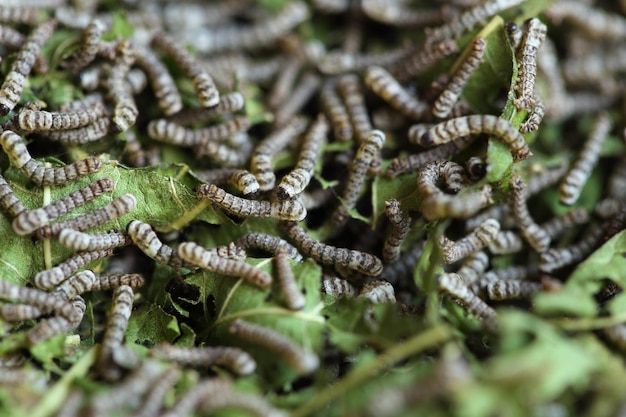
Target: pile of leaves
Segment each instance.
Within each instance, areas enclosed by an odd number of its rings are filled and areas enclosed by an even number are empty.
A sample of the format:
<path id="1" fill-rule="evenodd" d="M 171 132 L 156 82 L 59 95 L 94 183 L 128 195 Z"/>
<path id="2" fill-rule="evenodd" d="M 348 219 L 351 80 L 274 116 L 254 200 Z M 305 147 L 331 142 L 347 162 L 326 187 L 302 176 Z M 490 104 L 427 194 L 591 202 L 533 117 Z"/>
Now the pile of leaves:
<path id="1" fill-rule="evenodd" d="M 15 129 L 15 114 L 34 101 L 52 110 L 90 93 L 82 78 L 60 64 L 79 48 L 83 27 L 95 16 L 108 23 L 103 43 L 129 39 L 140 46 L 156 30 L 165 30 L 185 45 L 214 78 L 222 95 L 237 90 L 245 96 L 245 109 L 238 111 L 251 122 L 246 136 L 252 148 L 276 129 L 275 118 L 282 106 L 268 101 L 289 60 L 300 60 L 295 83 L 314 73 L 323 85 L 346 73 L 357 73 L 372 125 L 386 134 L 380 169 L 368 178 L 348 222 L 339 233 L 328 227 L 327 220 L 339 204 L 358 140 L 337 141 L 331 132 L 306 193 L 319 196 L 301 224 L 315 240 L 380 256 L 388 226 L 384 201 L 394 198 L 413 219 L 399 262 L 386 264 L 381 277 L 371 278 L 310 260 L 290 263 L 306 302 L 303 310 L 289 310 L 277 282 L 265 291 L 243 280 L 193 268 L 176 268 L 153 261 L 134 245 L 116 249 L 114 255 L 87 265 L 95 272 L 141 273 L 146 282 L 136 291 L 132 314 L 125 332 L 125 345 L 140 358 L 115 381 L 105 381 L 96 365 L 111 303 L 110 291 L 84 294 L 87 307 L 81 324 L 70 334 L 61 334 L 33 346 L 23 337 L 37 321 L 0 322 L 0 415 L 22 416 L 85 415 L 102 397 L 112 400 L 111 415 L 138 415 L 156 400 L 155 412 L 166 413 L 201 381 L 224 381 L 247 399 L 249 406 L 216 411 L 214 415 L 375 415 L 486 416 L 618 415 L 626 399 L 623 354 L 626 344 L 625 260 L 626 240 L 623 230 L 623 197 L 610 196 L 618 207 L 608 220 L 594 213 L 611 181 L 625 180 L 614 166 L 625 165 L 626 151 L 622 136 L 625 61 L 620 56 L 626 36 L 625 2 L 519 1 L 449 1 L 437 6 L 425 1 L 309 1 L 307 19 L 282 33 L 271 30 L 290 0 L 222 1 L 206 4 L 118 1 L 32 1 L 23 10 L 18 2 L 0 5 L 1 25 L 27 35 L 37 23 L 57 16 L 58 27 L 41 51 L 49 69 L 28 75 L 19 105 L 0 120 L 4 129 Z M 522 299 L 486 302 L 497 311 L 496 326 L 488 326 L 438 289 L 438 276 L 459 270 L 459 263 L 444 266 L 440 237 L 462 238 L 472 219 L 425 220 L 419 213 L 423 198 L 416 190 L 416 171 L 386 177 L 386 168 L 396 159 L 425 150 L 407 141 L 408 128 L 416 122 L 399 114 L 364 85 L 363 72 L 388 52 L 414 48 L 407 59 L 426 50 L 427 30 L 470 14 L 484 2 L 498 9 L 462 28 L 456 41 L 458 52 L 445 56 L 403 85 L 418 97 L 425 97 L 441 75 L 452 75 L 463 62 L 477 36 L 487 40 L 483 62 L 472 75 L 461 96 L 470 114 L 496 114 L 518 129 L 529 114 L 514 107 L 518 71 L 517 56 L 506 30 L 536 16 L 547 25 L 554 72 L 539 64 L 536 91 L 546 105 L 546 117 L 537 131 L 524 135 L 535 156 L 515 164 L 509 148 L 497 138 L 482 137 L 450 159 L 463 164 L 472 156 L 482 157 L 487 173 L 470 187 L 492 186 L 494 205 L 508 205 L 511 175 L 521 175 L 528 182 L 550 169 L 575 161 L 600 111 L 606 111 L 614 125 L 600 152 L 600 160 L 572 208 L 559 203 L 558 184 L 542 189 L 527 202 L 534 220 L 545 221 L 575 208 L 589 211 L 590 222 L 573 226 L 551 244 L 551 248 L 568 248 L 608 223 L 613 227 L 582 259 L 554 271 L 536 272 L 540 256 L 525 243 L 522 251 L 503 255 L 490 254 L 489 269 L 498 270 L 517 265 L 536 271 L 528 280 L 543 283 L 546 290 Z M 53 167 L 95 155 L 105 163 L 99 172 L 59 187 L 37 187 L 3 156 L 2 175 L 25 206 L 32 210 L 106 176 L 115 180 L 115 192 L 75 210 L 68 217 L 84 214 L 123 194 L 132 193 L 138 202 L 134 211 L 89 232 L 124 231 L 131 219 L 149 223 L 168 246 L 191 240 L 209 248 L 228 244 L 251 232 L 263 232 L 289 240 L 279 220 L 231 217 L 195 194 L 203 173 L 224 167 L 222 162 L 149 137 L 148 122 L 164 117 L 150 85 L 134 94 L 140 112 L 134 125 L 124 132 L 110 132 L 98 141 L 81 145 L 62 145 L 36 133 L 21 132 L 33 156 Z M 157 380 L 179 365 L 153 358 L 152 349 L 165 343 L 181 347 L 234 345 L 250 353 L 257 364 L 254 374 L 241 376 L 217 365 L 203 369 L 183 368 L 158 399 L 150 398 L 151 384 L 132 392 L 133 376 L 158 362 Z M 9 214 L 0 215 L 0 279 L 22 286 L 33 287 L 35 274 L 64 261 L 74 253 L 56 240 L 15 235 Z M 319 368 L 302 376 L 275 352 L 238 339 L 228 329 L 237 318 L 270 328 L 320 356 Z M 241 28 L 266 20 L 268 40 L 252 47 L 234 45 L 231 51 L 208 51 L 203 32 L 224 24 Z M 180 92 L 186 109 L 200 107 L 191 82 L 169 57 L 162 57 Z M 380 302 L 356 294 L 372 278 L 391 282 L 395 295 Z M 278 179 L 295 165 L 302 139 L 297 139 L 273 160 Z M 131 136 L 159 158 L 140 168 L 126 148 Z M 325 111 L 319 103 L 319 87 L 295 111 L 310 121 Z M 276 277 L 271 254 L 250 252 L 245 260 Z M 5 79 L 16 53 L 0 40 L 0 79 Z M 356 292 L 322 292 L 330 282 L 342 282 Z M 224 13 L 223 21 L 206 23 L 216 9 Z M 35 10 L 32 22 L 11 16 Z M 380 66 L 403 66 L 400 58 Z M 261 397 L 268 408 L 250 405 Z M 239 168 L 250 169 L 249 158 Z"/>

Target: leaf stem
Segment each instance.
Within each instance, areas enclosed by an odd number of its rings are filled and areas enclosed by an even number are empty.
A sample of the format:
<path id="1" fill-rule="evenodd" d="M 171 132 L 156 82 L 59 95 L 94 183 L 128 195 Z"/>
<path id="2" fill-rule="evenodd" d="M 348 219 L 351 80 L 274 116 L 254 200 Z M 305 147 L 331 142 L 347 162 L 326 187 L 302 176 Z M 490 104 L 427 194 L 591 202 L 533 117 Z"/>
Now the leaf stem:
<path id="1" fill-rule="evenodd" d="M 313 398 L 292 413 L 292 417 L 303 417 L 315 414 L 330 402 L 344 395 L 351 390 L 356 388 L 368 380 L 394 364 L 420 352 L 440 344 L 449 339 L 452 335 L 452 328 L 448 325 L 440 324 L 416 335 L 404 342 L 391 348 L 385 352 L 380 354 L 371 362 L 365 366 L 354 369 L 343 379 L 321 391 Z"/>

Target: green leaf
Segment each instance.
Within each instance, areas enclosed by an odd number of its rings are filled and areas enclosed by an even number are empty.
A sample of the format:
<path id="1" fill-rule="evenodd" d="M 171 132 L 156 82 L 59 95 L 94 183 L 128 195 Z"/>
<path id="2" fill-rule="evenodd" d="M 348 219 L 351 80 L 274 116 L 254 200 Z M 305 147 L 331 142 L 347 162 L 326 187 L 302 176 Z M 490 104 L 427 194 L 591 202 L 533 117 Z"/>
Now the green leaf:
<path id="1" fill-rule="evenodd" d="M 132 343 L 140 344 L 150 346 L 165 342 L 172 343 L 181 335 L 181 330 L 177 319 L 173 316 L 164 312 L 160 306 L 146 303 L 144 303 L 138 308 L 134 309 L 128 324 L 126 332 L 126 340 Z"/>

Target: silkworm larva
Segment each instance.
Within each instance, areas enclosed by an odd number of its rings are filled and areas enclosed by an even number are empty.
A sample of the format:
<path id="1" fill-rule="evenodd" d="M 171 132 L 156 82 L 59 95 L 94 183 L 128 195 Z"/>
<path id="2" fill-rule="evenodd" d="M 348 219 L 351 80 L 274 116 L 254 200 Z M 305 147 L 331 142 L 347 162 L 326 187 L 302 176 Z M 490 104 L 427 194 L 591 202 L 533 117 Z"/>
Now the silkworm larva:
<path id="1" fill-rule="evenodd" d="M 103 104 L 95 104 L 92 108 L 68 113 L 49 112 L 41 110 L 34 110 L 26 108 L 21 108 L 17 115 L 17 121 L 19 128 L 27 132 L 34 131 L 53 131 L 73 129 L 86 126 L 95 122 L 105 116 L 106 110 Z"/>
<path id="2" fill-rule="evenodd" d="M 225 394 L 205 395 L 201 396 L 199 400 L 198 409 L 199 413 L 207 413 L 212 414 L 223 409 L 236 410 L 242 410 L 248 414 L 263 416 L 284 417 L 288 417 L 287 413 L 274 407 L 264 398 L 257 394 L 240 392 L 232 390 L 224 393 Z"/>
<path id="3" fill-rule="evenodd" d="M 470 286 L 482 276 L 489 264 L 489 258 L 484 251 L 478 251 L 467 255 L 457 273 L 466 285 Z"/>
<path id="4" fill-rule="evenodd" d="M 224 275 L 242 278 L 264 289 L 271 285 L 272 279 L 270 275 L 258 268 L 245 262 L 228 259 L 220 257 L 194 242 L 184 242 L 179 245 L 177 252 L 178 256 L 185 261 L 204 269 Z"/>
<path id="5" fill-rule="evenodd" d="M 90 235 L 71 229 L 62 229 L 60 232 L 58 237 L 61 244 L 69 248 L 80 251 L 91 251 L 116 248 L 117 247 L 124 246 L 131 243 L 130 237 L 126 234 L 122 232 L 113 231 L 105 233 Z"/>
<path id="6" fill-rule="evenodd" d="M 386 175 L 390 178 L 394 178 L 399 175 L 404 173 L 413 172 L 418 170 L 428 163 L 434 160 L 447 159 L 458 153 L 467 147 L 474 140 L 470 136 L 466 136 L 421 152 L 417 154 L 413 154 L 403 158 L 396 158 L 387 166 Z"/>
<path id="7" fill-rule="evenodd" d="M 395 292 L 393 286 L 389 282 L 382 280 L 371 280 L 364 284 L 359 293 L 358 297 L 368 299 L 374 304 L 389 303 L 396 303 Z"/>
<path id="8" fill-rule="evenodd" d="M 543 101 L 539 95 L 535 92 L 534 98 L 535 102 L 531 107 L 529 114 L 526 120 L 521 124 L 519 129 L 520 133 L 525 134 L 538 130 L 539 126 L 543 119 L 545 114 L 545 106 Z"/>
<path id="9" fill-rule="evenodd" d="M 159 32 L 152 37 L 152 44 L 166 52 L 175 62 L 179 66 L 186 77 L 190 78 L 201 106 L 204 107 L 212 107 L 217 105 L 220 99 L 218 91 L 212 78 L 204 69 L 197 60 L 193 58 L 189 52 L 180 44 L 164 32 Z"/>
<path id="10" fill-rule="evenodd" d="M 517 51 L 521 43 L 524 32 L 520 26 L 513 22 L 509 22 L 505 24 L 505 31 L 509 42 L 514 51 Z"/>
<path id="11" fill-rule="evenodd" d="M 339 248 L 322 243 L 311 238 L 304 229 L 294 222 L 286 222 L 284 225 L 289 236 L 295 243 L 302 253 L 325 265 L 332 265 L 336 267 L 343 267 L 360 272 L 369 276 L 377 276 L 381 274 L 383 267 L 381 260 L 375 256 L 367 253 L 345 248 Z"/>
<path id="12" fill-rule="evenodd" d="M 274 113 L 274 124 L 277 126 L 282 126 L 304 107 L 304 105 L 318 92 L 322 80 L 320 76 L 312 72 L 307 72 L 302 78 L 287 98 L 278 107 Z"/>
<path id="13" fill-rule="evenodd" d="M 509 230 L 501 230 L 496 236 L 493 241 L 488 245 L 489 249 L 492 254 L 509 254 L 516 253 L 521 251 L 523 247 L 523 241 L 519 234 L 519 233 Z"/>
<path id="14" fill-rule="evenodd" d="M 179 125 L 186 126 L 198 123 L 205 123 L 215 116 L 230 113 L 236 112 L 243 109 L 245 105 L 245 99 L 242 93 L 236 91 L 229 93 L 220 95 L 220 100 L 217 106 L 210 108 L 197 107 L 183 110 L 171 115 L 167 119 L 168 121 Z"/>
<path id="15" fill-rule="evenodd" d="M 352 138 L 353 132 L 348 113 L 346 108 L 336 90 L 336 82 L 326 82 L 321 90 L 320 98 L 321 104 L 326 114 L 330 121 L 334 137 L 339 141 L 347 141 Z"/>
<path id="16" fill-rule="evenodd" d="M 114 129 L 119 132 L 125 131 L 134 124 L 138 115 L 138 110 L 129 85 L 126 79 L 130 66 L 134 61 L 134 49 L 129 40 L 123 40 L 118 42 L 116 49 L 118 56 L 113 66 L 109 68 L 108 73 L 104 78 L 105 87 L 108 91 L 108 95 L 114 103 L 114 108 L 112 120 Z"/>
<path id="17" fill-rule="evenodd" d="M 251 196 L 256 195 L 259 191 L 259 184 L 255 176 L 246 170 L 234 168 L 223 168 L 204 171 L 196 171 L 195 175 L 202 180 L 209 183 L 213 183 L 217 185 L 222 185 L 226 183 L 229 183 L 241 192 L 245 196 Z"/>
<path id="18" fill-rule="evenodd" d="M 534 282 L 524 281 L 504 280 L 500 280 L 487 285 L 486 292 L 488 299 L 497 301 L 517 299 L 528 299 L 537 294 L 543 291 L 542 284 Z"/>
<path id="19" fill-rule="evenodd" d="M 159 119 L 151 121 L 148 125 L 148 132 L 151 138 L 164 142 L 186 147 L 200 147 L 204 148 L 208 142 L 221 142 L 238 132 L 246 131 L 250 126 L 250 121 L 245 117 L 237 116 L 234 118 L 226 121 L 219 124 L 199 129 L 194 129 L 186 128 L 164 119 Z"/>
<path id="20" fill-rule="evenodd" d="M 75 52 L 62 63 L 63 66 L 70 69 L 74 72 L 78 72 L 79 71 L 91 63 L 96 57 L 100 44 L 100 40 L 106 29 L 106 25 L 99 19 L 93 19 L 86 27 L 83 33 L 82 42 L 78 50 Z"/>
<path id="21" fill-rule="evenodd" d="M 151 50 L 142 46 L 135 46 L 135 62 L 146 74 L 152 87 L 152 89 L 157 99 L 157 104 L 166 116 L 172 115 L 178 112 L 183 108 L 182 99 L 174 80 L 166 67 Z"/>
<path id="22" fill-rule="evenodd" d="M 466 84 L 471 76 L 482 62 L 484 53 L 486 46 L 486 39 L 482 38 L 477 38 L 473 41 L 471 49 L 463 62 L 455 73 L 451 76 L 450 80 L 433 104 L 432 109 L 433 116 L 443 119 L 447 118 L 453 110 L 454 106 L 458 101 Z"/>
<path id="23" fill-rule="evenodd" d="M 46 309 L 45 309 L 28 304 L 5 304 L 0 307 L 0 317 L 4 320 L 8 322 L 15 322 L 27 320 L 32 320 L 37 318 L 45 314 Z"/>
<path id="24" fill-rule="evenodd" d="M 15 194 L 4 177 L 0 174 L 0 207 L 12 217 L 15 217 L 24 212 L 28 210 L 26 208 L 23 204 Z"/>
<path id="25" fill-rule="evenodd" d="M 121 375 L 119 367 L 114 361 L 113 356 L 115 350 L 122 347 L 125 333 L 132 310 L 134 295 L 133 289 L 125 284 L 115 289 L 113 295 L 113 299 L 102 344 L 98 361 L 98 366 L 101 374 L 108 380 L 117 380 Z"/>
<path id="26" fill-rule="evenodd" d="M 107 117 L 103 117 L 84 127 L 74 129 L 57 131 L 52 131 L 44 133 L 44 134 L 48 139 L 69 145 L 79 145 L 99 140 L 108 134 L 111 123 L 110 119 Z"/>
<path id="27" fill-rule="evenodd" d="M 256 369 L 256 363 L 252 357 L 246 352 L 238 348 L 232 347 L 182 347 L 164 344 L 155 347 L 150 353 L 154 356 L 183 365 L 198 367 L 209 367 L 214 365 L 223 366 L 239 375 L 251 375 Z"/>
<path id="28" fill-rule="evenodd" d="M 443 41 L 439 42 L 416 53 L 395 65 L 390 71 L 393 76 L 400 81 L 404 81 L 420 75 L 430 69 L 436 64 L 448 56 L 458 52 L 458 44 L 453 40 L 448 39 Z"/>
<path id="29" fill-rule="evenodd" d="M 341 77 L 338 81 L 337 87 L 340 95 L 346 107 L 357 141 L 362 142 L 373 128 L 369 117 L 362 92 L 361 93 L 359 78 L 353 74 L 349 74 Z"/>
<path id="30" fill-rule="evenodd" d="M 86 265 L 98 259 L 104 258 L 112 255 L 113 251 L 108 249 L 106 250 L 102 250 L 90 252 L 80 252 L 75 254 L 62 263 L 48 270 L 41 271 L 35 275 L 35 283 L 37 287 L 47 289 L 53 288 L 75 273 L 77 271 Z"/>
<path id="31" fill-rule="evenodd" d="M 34 160 L 28 151 L 20 136 L 9 130 L 7 130 L 0 135 L 0 143 L 14 166 L 19 169 L 22 173 L 38 185 L 51 186 L 67 184 L 65 183 L 75 180 L 85 175 L 99 171 L 102 166 L 102 161 L 97 158 L 87 158 L 59 168 L 46 168 L 43 163 L 38 162 Z"/>
<path id="32" fill-rule="evenodd" d="M 570 211 L 560 216 L 555 217 L 542 224 L 541 227 L 547 235 L 553 238 L 557 237 L 566 231 L 577 225 L 581 225 L 587 223 L 589 220 L 589 214 L 586 209 L 578 208 Z"/>
<path id="33" fill-rule="evenodd" d="M 287 242 L 277 236 L 270 235 L 265 233 L 257 232 L 250 232 L 236 240 L 235 244 L 246 249 L 258 249 L 275 254 L 280 249 L 296 262 L 303 262 L 303 258 L 299 253 L 297 249 Z"/>
<path id="34" fill-rule="evenodd" d="M 512 101 L 518 111 L 525 109 L 535 104 L 535 98 L 534 90 L 536 74 L 537 60 L 537 52 L 546 36 L 547 28 L 538 18 L 531 18 L 525 22 L 524 28 L 525 32 L 522 39 L 518 52 L 518 76 L 517 83 L 515 87 L 518 93 L 518 97 Z"/>
<path id="35" fill-rule="evenodd" d="M 210 404 L 212 399 L 219 397 L 220 399 L 229 398 L 233 395 L 232 390 L 232 383 L 222 378 L 203 379 L 194 384 L 190 389 L 180 396 L 175 404 L 165 412 L 161 413 L 159 417 L 182 417 L 191 415 L 200 408 L 200 403 L 203 401 Z"/>
<path id="36" fill-rule="evenodd" d="M 574 1 L 561 1 L 551 5 L 546 11 L 546 15 L 552 20 L 557 22 L 566 21 L 581 31 L 588 37 L 595 40 L 622 40 L 626 35 L 626 19 L 618 14 L 609 12 L 597 7 L 592 7 L 591 4 L 587 4 Z"/>
<path id="37" fill-rule="evenodd" d="M 40 208 L 23 212 L 14 219 L 12 225 L 14 232 L 21 236 L 30 234 L 38 229 L 47 225 L 55 220 L 101 195 L 106 192 L 112 192 L 114 189 L 114 182 L 109 178 L 103 178 L 80 189 L 71 193 L 64 197 Z"/>
<path id="38" fill-rule="evenodd" d="M 538 269 L 534 266 L 525 265 L 519 266 L 517 265 L 504 268 L 494 269 L 487 272 L 477 281 L 473 282 L 470 288 L 477 294 L 486 296 L 485 292 L 489 284 L 501 281 L 521 281 L 538 276 Z"/>
<path id="39" fill-rule="evenodd" d="M 415 131 L 415 134 L 419 137 L 418 142 L 421 146 L 428 147 L 445 143 L 472 134 L 478 134 L 483 133 L 493 135 L 505 143 L 511 149 L 515 162 L 529 158 L 532 154 L 523 136 L 507 121 L 497 116 L 491 115 L 473 115 L 455 118 L 445 121 L 423 131 Z"/>
<path id="40" fill-rule="evenodd" d="M 511 211 L 522 234 L 531 247 L 540 253 L 545 252 L 549 248 L 551 241 L 550 237 L 533 219 L 528 211 L 526 189 L 526 185 L 521 177 L 517 175 L 513 175 L 510 182 L 512 190 L 512 194 L 510 202 Z"/>
<path id="41" fill-rule="evenodd" d="M 347 297 L 354 297 L 357 295 L 357 291 L 355 287 L 350 283 L 346 280 L 332 275 L 323 274 L 322 278 L 322 282 L 321 291 L 324 293 L 336 298 Z"/>
<path id="42" fill-rule="evenodd" d="M 296 283 L 294 272 L 293 272 L 289 263 L 289 257 L 286 252 L 279 248 L 276 252 L 275 256 L 276 276 L 288 308 L 292 310 L 301 310 L 306 305 L 306 299 Z"/>
<path id="43" fill-rule="evenodd" d="M 36 25 L 40 19 L 39 10 L 29 7 L 12 7 L 3 5 L 0 9 L 0 22 L 7 23 L 19 24 Z"/>
<path id="44" fill-rule="evenodd" d="M 250 164 L 252 172 L 258 180 L 260 191 L 267 191 L 274 188 L 276 178 L 272 166 L 272 156 L 281 149 L 286 146 L 306 129 L 307 123 L 305 119 L 301 117 L 294 117 L 286 124 L 273 132 L 259 143 L 255 148 L 252 155 Z"/>
<path id="45" fill-rule="evenodd" d="M 428 105 L 420 101 L 412 95 L 388 72 L 384 68 L 376 66 L 372 66 L 367 68 L 364 74 L 365 84 L 376 94 L 405 116 L 418 120 L 422 118 L 428 110 Z"/>
<path id="46" fill-rule="evenodd" d="M 406 213 L 401 210 L 398 200 L 395 199 L 385 200 L 385 212 L 391 225 L 391 229 L 385 239 L 383 246 L 383 261 L 386 263 L 391 263 L 397 261 L 400 257 L 400 248 L 409 232 L 411 223 L 411 217 Z"/>
<path id="47" fill-rule="evenodd" d="M 314 173 L 316 163 L 319 158 L 323 146 L 326 141 L 329 128 L 329 124 L 324 116 L 320 114 L 311 126 L 304 137 L 301 150 L 296 165 L 293 170 L 283 177 L 277 187 L 277 193 L 278 197 L 284 200 L 289 198 L 293 198 L 302 192 L 308 185 Z"/>
<path id="48" fill-rule="evenodd" d="M 68 220 L 45 226 L 37 230 L 36 235 L 40 238 L 48 238 L 58 235 L 62 229 L 72 229 L 78 231 L 83 231 L 97 227 L 131 212 L 136 207 L 137 201 L 133 194 L 124 194 L 106 205 L 100 208 Z"/>
<path id="49" fill-rule="evenodd" d="M 162 264 L 177 268 L 184 266 L 184 262 L 173 249 L 161 242 L 150 225 L 137 220 L 133 220 L 127 224 L 127 232 L 130 237 L 137 247 L 149 257 Z"/>
<path id="50" fill-rule="evenodd" d="M 74 309 L 76 316 L 73 320 L 60 316 L 52 317 L 41 322 L 39 325 L 27 332 L 26 338 L 31 346 L 33 346 L 56 335 L 70 332 L 78 326 L 82 320 L 86 307 L 85 302 L 79 295 L 72 300 L 70 305 Z"/>
<path id="51" fill-rule="evenodd" d="M 144 398 L 142 404 L 136 412 L 131 415 L 133 417 L 150 417 L 158 415 L 163 405 L 163 399 L 176 382 L 181 376 L 181 371 L 177 368 L 172 367 L 162 373 L 155 382 Z"/>
<path id="52" fill-rule="evenodd" d="M 605 232 L 602 227 L 595 227 L 589 234 L 584 237 L 577 243 L 571 246 L 564 248 L 553 248 L 541 254 L 539 262 L 539 267 L 541 271 L 549 273 L 563 267 L 580 261 L 590 254 L 593 250 L 600 242 Z"/>
<path id="53" fill-rule="evenodd" d="M 400 2 L 387 2 L 380 0 L 363 0 L 362 7 L 364 13 L 371 18 L 377 21 L 395 26 L 415 28 L 437 24 L 440 24 L 449 20 L 455 15 L 455 9 L 445 6 L 432 10 L 415 10 Z"/>
<path id="54" fill-rule="evenodd" d="M 597 117 L 591 132 L 580 153 L 577 160 L 563 179 L 559 188 L 559 198 L 560 202 L 566 205 L 570 205 L 576 202 L 581 192 L 583 187 L 591 173 L 599 158 L 600 150 L 602 145 L 606 139 L 612 126 L 612 123 L 607 112 L 602 112 Z"/>
<path id="55" fill-rule="evenodd" d="M 273 330 L 259 325 L 250 323 L 241 319 L 237 319 L 229 326 L 229 332 L 239 338 L 263 347 L 275 353 L 297 372 L 302 375 L 306 375 L 311 373 L 317 369 L 319 365 L 319 358 L 313 351 L 296 345 L 292 340 Z"/>
<path id="56" fill-rule="evenodd" d="M 486 175 L 487 171 L 487 165 L 485 161 L 480 157 L 474 156 L 469 158 L 466 162 L 465 166 L 471 180 L 474 181 L 478 181 Z"/>
<path id="57" fill-rule="evenodd" d="M 56 20 L 47 20 L 35 28 L 22 44 L 0 88 L 0 115 L 6 115 L 12 110 L 19 101 L 23 90 L 25 81 L 42 49 L 43 45 L 52 34 L 56 26 Z"/>
<path id="58" fill-rule="evenodd" d="M 617 347 L 622 350 L 626 350 L 626 324 L 618 324 L 611 326 L 602 329 L 602 332 L 607 339 L 613 344 Z"/>
<path id="59" fill-rule="evenodd" d="M 343 200 L 341 204 L 331 216 L 331 223 L 340 228 L 350 217 L 348 211 L 355 207 L 365 180 L 366 174 L 373 162 L 380 159 L 380 152 L 385 141 L 385 134 L 379 130 L 371 130 L 367 137 L 361 143 L 352 162 L 348 175 L 347 183 L 342 195 Z"/>
<path id="60" fill-rule="evenodd" d="M 478 318 L 485 327 L 492 330 L 496 327 L 497 313 L 491 307 L 486 304 L 479 298 L 463 283 L 462 279 L 458 274 L 452 273 L 445 273 L 438 276 L 438 287 L 440 291 L 449 296 L 469 312 Z"/>
<path id="61" fill-rule="evenodd" d="M 306 210 L 302 204 L 297 200 L 287 200 L 276 202 L 249 200 L 238 197 L 228 193 L 224 190 L 212 184 L 203 184 L 198 187 L 197 194 L 198 198 L 206 198 L 230 214 L 241 217 L 276 218 L 275 219 L 301 221 L 306 217 Z"/>
<path id="62" fill-rule="evenodd" d="M 56 288 L 54 294 L 65 300 L 69 300 L 75 297 L 90 291 L 93 287 L 96 280 L 96 276 L 92 270 L 85 270 L 79 272 L 72 276 Z"/>
<path id="63" fill-rule="evenodd" d="M 451 19 L 444 24 L 434 28 L 426 28 L 426 46 L 433 45 L 434 43 L 449 39 L 457 39 L 467 32 L 473 29 L 481 23 L 487 22 L 491 17 L 506 9 L 516 6 L 524 1 L 522 0 L 490 0 L 478 4 L 465 11 L 459 15 Z"/>
<path id="64" fill-rule="evenodd" d="M 245 164 L 251 153 L 252 149 L 252 142 L 246 141 L 247 142 L 239 143 L 233 147 L 222 143 L 212 142 L 208 142 L 205 146 L 195 148 L 195 152 L 199 157 L 205 155 L 211 159 L 214 163 L 223 165 L 225 167 L 240 167 Z M 228 141 L 233 141 L 233 139 L 238 137 L 247 138 L 247 134 L 240 133 L 232 136 Z"/>
<path id="65" fill-rule="evenodd" d="M 53 311 L 70 321 L 74 322 L 80 319 L 80 313 L 74 309 L 72 305 L 65 300 L 47 292 L 33 288 L 25 287 L 6 281 L 0 280 L 0 298 L 11 301 L 30 305 L 48 311 Z"/>
<path id="66" fill-rule="evenodd" d="M 486 247 L 494 240 L 500 229 L 500 225 L 498 221 L 494 219 L 488 219 L 477 228 L 470 234 L 455 242 L 442 235 L 439 244 L 443 252 L 443 256 L 445 264 L 451 264 L 461 259 Z"/>

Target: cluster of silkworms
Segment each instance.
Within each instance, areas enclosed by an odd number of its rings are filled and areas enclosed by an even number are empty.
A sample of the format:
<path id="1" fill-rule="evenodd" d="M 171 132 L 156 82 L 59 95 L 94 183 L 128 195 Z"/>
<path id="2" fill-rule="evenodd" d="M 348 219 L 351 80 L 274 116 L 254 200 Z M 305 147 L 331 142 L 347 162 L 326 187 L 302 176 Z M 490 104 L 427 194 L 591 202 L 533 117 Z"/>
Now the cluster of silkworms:
<path id="1" fill-rule="evenodd" d="M 606 194 L 584 192 L 602 182 L 602 161 L 616 162 L 603 148 L 622 149 L 619 117 L 608 109 L 625 95 L 626 57 L 611 47 L 626 36 L 626 19 L 617 11 L 564 0 L 545 5 L 538 16 L 525 16 L 524 0 L 444 1 L 436 8 L 396 1 L 287 1 L 274 11 L 246 1 L 220 0 L 212 3 L 122 2 L 134 34 L 116 33 L 116 21 L 105 2 L 30 1 L 25 6 L 0 5 L 0 98 L 0 144 L 4 154 L 0 187 L 0 204 L 9 235 L 37 249 L 53 250 L 16 284 L 0 276 L 0 318 L 10 334 L 24 333 L 28 348 L 60 335 L 85 334 L 88 315 L 101 344 L 93 369 L 99 380 L 118 384 L 107 392 L 92 395 L 75 386 L 59 415 L 130 413 L 179 417 L 233 407 L 264 415 L 284 415 L 260 396 L 237 391 L 229 380 L 207 368 L 220 367 L 239 377 L 257 372 L 257 348 L 290 369 L 295 378 L 313 378 L 326 354 L 252 317 L 237 318 L 235 314 L 216 324 L 226 345 L 184 347 L 167 344 L 151 347 L 147 359 L 131 347 L 135 340 L 124 340 L 136 309 L 155 303 L 190 326 L 197 321 L 179 312 L 189 301 L 184 280 L 198 275 L 225 280 L 213 287 L 243 285 L 264 294 L 280 316 L 302 317 L 314 309 L 297 269 L 308 259 L 321 268 L 321 292 L 331 297 L 359 298 L 361 303 L 402 305 L 403 311 L 421 310 L 424 286 L 453 301 L 490 332 L 498 332 L 498 305 L 512 301 L 524 307 L 539 293 L 559 290 L 571 269 L 626 225 L 626 157 L 622 155 L 609 176 Z M 159 176 L 167 166 L 184 166 L 186 191 L 196 208 L 177 215 L 185 224 L 160 218 L 145 196 L 162 190 L 136 190 L 131 181 L 101 174 L 113 167 L 129 177 L 144 167 Z M 544 143 L 543 124 L 575 123 L 574 117 L 585 119 L 576 133 L 559 132 L 559 145 Z M 437 267 L 430 285 L 416 271 L 426 244 Z M 317 40 L 309 25 L 341 23 L 342 35 Z M 383 52 L 371 34 L 382 26 L 399 35 Z M 182 394 L 184 367 L 201 368 L 202 378 Z M 493 60 L 510 57 L 517 66 L 509 75 L 494 74 Z M 71 84 L 71 93 L 58 99 L 48 78 Z M 618 327 L 604 332 L 619 347 L 626 345 Z M 551 207 L 540 204 L 558 190 Z M 213 220 L 212 226 L 195 218 L 201 214 Z M 155 297 L 152 288 L 170 292 Z M 481 31 L 488 21 L 492 32 Z"/>

